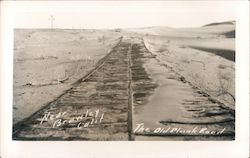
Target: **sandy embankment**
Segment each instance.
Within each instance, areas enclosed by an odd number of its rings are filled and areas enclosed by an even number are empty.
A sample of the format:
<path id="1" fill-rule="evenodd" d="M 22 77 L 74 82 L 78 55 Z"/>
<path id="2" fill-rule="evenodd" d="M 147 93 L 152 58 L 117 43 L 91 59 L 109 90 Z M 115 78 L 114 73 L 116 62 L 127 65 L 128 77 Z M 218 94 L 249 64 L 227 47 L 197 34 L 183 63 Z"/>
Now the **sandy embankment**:
<path id="1" fill-rule="evenodd" d="M 235 29 L 235 25 L 231 24 L 232 25 L 222 25 L 210 26 L 193 29 L 155 29 L 148 30 L 154 35 L 148 34 L 144 34 L 144 38 L 145 44 L 150 51 L 155 54 L 162 63 L 168 65 L 181 75 L 188 81 L 190 81 L 193 85 L 198 87 L 223 103 L 232 109 L 234 109 L 235 101 L 234 102 L 235 94 L 235 66 L 234 55 L 226 53 L 234 53 L 235 49 L 235 38 L 227 38 L 224 34 Z M 158 30 L 164 30 L 164 33 Z"/>
<path id="2" fill-rule="evenodd" d="M 52 32 L 48 30 L 17 29 L 15 32 L 14 61 L 14 82 L 13 86 L 14 92 L 13 107 L 13 118 L 14 124 L 23 119 L 29 116 L 36 111 L 49 102 L 53 100 L 72 86 L 70 85 L 75 82 L 93 68 L 97 61 L 106 55 L 119 41 L 120 34 L 115 32 L 98 30 L 100 31 L 92 30 L 55 30 Z"/>

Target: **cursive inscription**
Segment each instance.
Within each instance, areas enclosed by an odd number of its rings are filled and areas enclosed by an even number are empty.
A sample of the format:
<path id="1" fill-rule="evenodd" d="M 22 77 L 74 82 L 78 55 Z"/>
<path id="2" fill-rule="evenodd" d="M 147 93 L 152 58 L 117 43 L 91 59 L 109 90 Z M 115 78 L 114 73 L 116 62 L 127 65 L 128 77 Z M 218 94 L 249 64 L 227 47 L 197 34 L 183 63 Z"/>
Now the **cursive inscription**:
<path id="1" fill-rule="evenodd" d="M 144 123 L 138 123 L 140 124 L 136 124 L 136 126 L 134 130 L 134 133 L 143 133 L 160 134 L 175 134 L 186 135 L 184 134 L 193 135 L 220 135 L 224 133 L 226 129 L 227 128 L 225 128 L 218 130 L 212 130 L 206 127 L 197 127 L 199 126 L 190 129 L 186 129 L 181 127 L 170 127 L 166 126 L 166 128 L 160 127 L 159 127 L 152 129 L 148 128 L 150 127 L 146 127 L 145 128 Z"/>
<path id="2" fill-rule="evenodd" d="M 40 125 L 44 124 L 46 122 L 51 122 L 48 124 L 52 124 L 52 128 L 57 128 L 65 126 L 71 126 L 79 128 L 85 128 L 91 126 L 89 125 L 94 125 L 99 124 L 103 121 L 104 117 L 104 113 L 100 112 L 100 110 L 98 109 L 96 110 L 87 110 L 81 114 L 75 115 L 71 113 L 65 112 L 67 111 L 57 113 L 47 112 L 49 111 L 44 112 L 43 116 L 40 120 Z"/>

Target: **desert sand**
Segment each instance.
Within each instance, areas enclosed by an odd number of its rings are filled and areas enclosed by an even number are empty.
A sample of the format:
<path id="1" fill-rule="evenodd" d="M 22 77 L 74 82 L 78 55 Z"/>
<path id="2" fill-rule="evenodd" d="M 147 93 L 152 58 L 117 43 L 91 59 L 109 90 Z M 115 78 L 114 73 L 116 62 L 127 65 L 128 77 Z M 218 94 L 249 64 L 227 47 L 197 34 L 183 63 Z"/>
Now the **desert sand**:
<path id="1" fill-rule="evenodd" d="M 55 29 L 52 31 L 49 29 L 34 30 L 26 29 L 15 29 L 14 63 L 14 104 L 13 106 L 14 124 L 29 116 L 33 113 L 59 96 L 65 91 L 72 87 L 72 84 L 85 75 L 89 71 L 94 68 L 95 64 L 111 50 L 119 41 L 120 36 L 118 33 L 109 31 L 81 30 L 65 30 Z"/>

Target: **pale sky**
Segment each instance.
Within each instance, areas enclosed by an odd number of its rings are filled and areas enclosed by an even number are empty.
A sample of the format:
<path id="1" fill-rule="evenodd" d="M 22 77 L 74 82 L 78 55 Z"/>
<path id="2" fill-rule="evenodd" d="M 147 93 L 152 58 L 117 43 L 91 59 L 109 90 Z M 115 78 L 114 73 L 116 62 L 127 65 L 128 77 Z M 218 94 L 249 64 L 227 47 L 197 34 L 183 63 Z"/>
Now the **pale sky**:
<path id="1" fill-rule="evenodd" d="M 24 2 L 15 3 L 15 28 L 50 28 L 50 23 L 49 19 L 51 14 L 55 17 L 54 26 L 56 28 L 82 28 L 89 29 L 93 28 L 97 29 L 106 28 L 128 28 L 139 27 L 158 26 L 181 27 L 198 27 L 208 23 L 232 20 L 236 20 L 237 7 L 236 2 L 232 1 L 171 1 L 139 1 L 135 2 L 129 1 L 91 1 L 93 2 L 83 1 L 67 2 L 63 1 L 59 2 L 32 2 L 30 1 Z"/>

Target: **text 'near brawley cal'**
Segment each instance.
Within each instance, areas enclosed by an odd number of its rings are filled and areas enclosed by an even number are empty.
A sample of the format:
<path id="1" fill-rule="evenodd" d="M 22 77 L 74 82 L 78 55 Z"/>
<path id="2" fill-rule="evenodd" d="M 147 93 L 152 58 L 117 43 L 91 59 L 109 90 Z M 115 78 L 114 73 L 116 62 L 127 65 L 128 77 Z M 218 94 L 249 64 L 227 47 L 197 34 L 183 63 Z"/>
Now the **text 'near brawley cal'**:
<path id="1" fill-rule="evenodd" d="M 79 114 L 72 117 L 72 115 L 66 112 L 60 112 L 56 114 L 54 114 L 50 112 L 44 112 L 43 116 L 40 120 L 40 124 L 42 124 L 45 122 L 52 122 L 52 124 L 51 124 L 53 128 L 57 128 L 67 126 L 71 126 L 79 128 L 85 128 L 90 126 L 91 125 L 95 125 L 99 124 L 103 121 L 104 117 L 104 112 L 102 112 L 98 109 L 96 110 L 87 110 L 81 114 L 79 116 Z M 70 117 L 65 117 L 69 119 L 62 119 L 61 120 L 62 116 L 66 116 L 68 115 Z"/>

